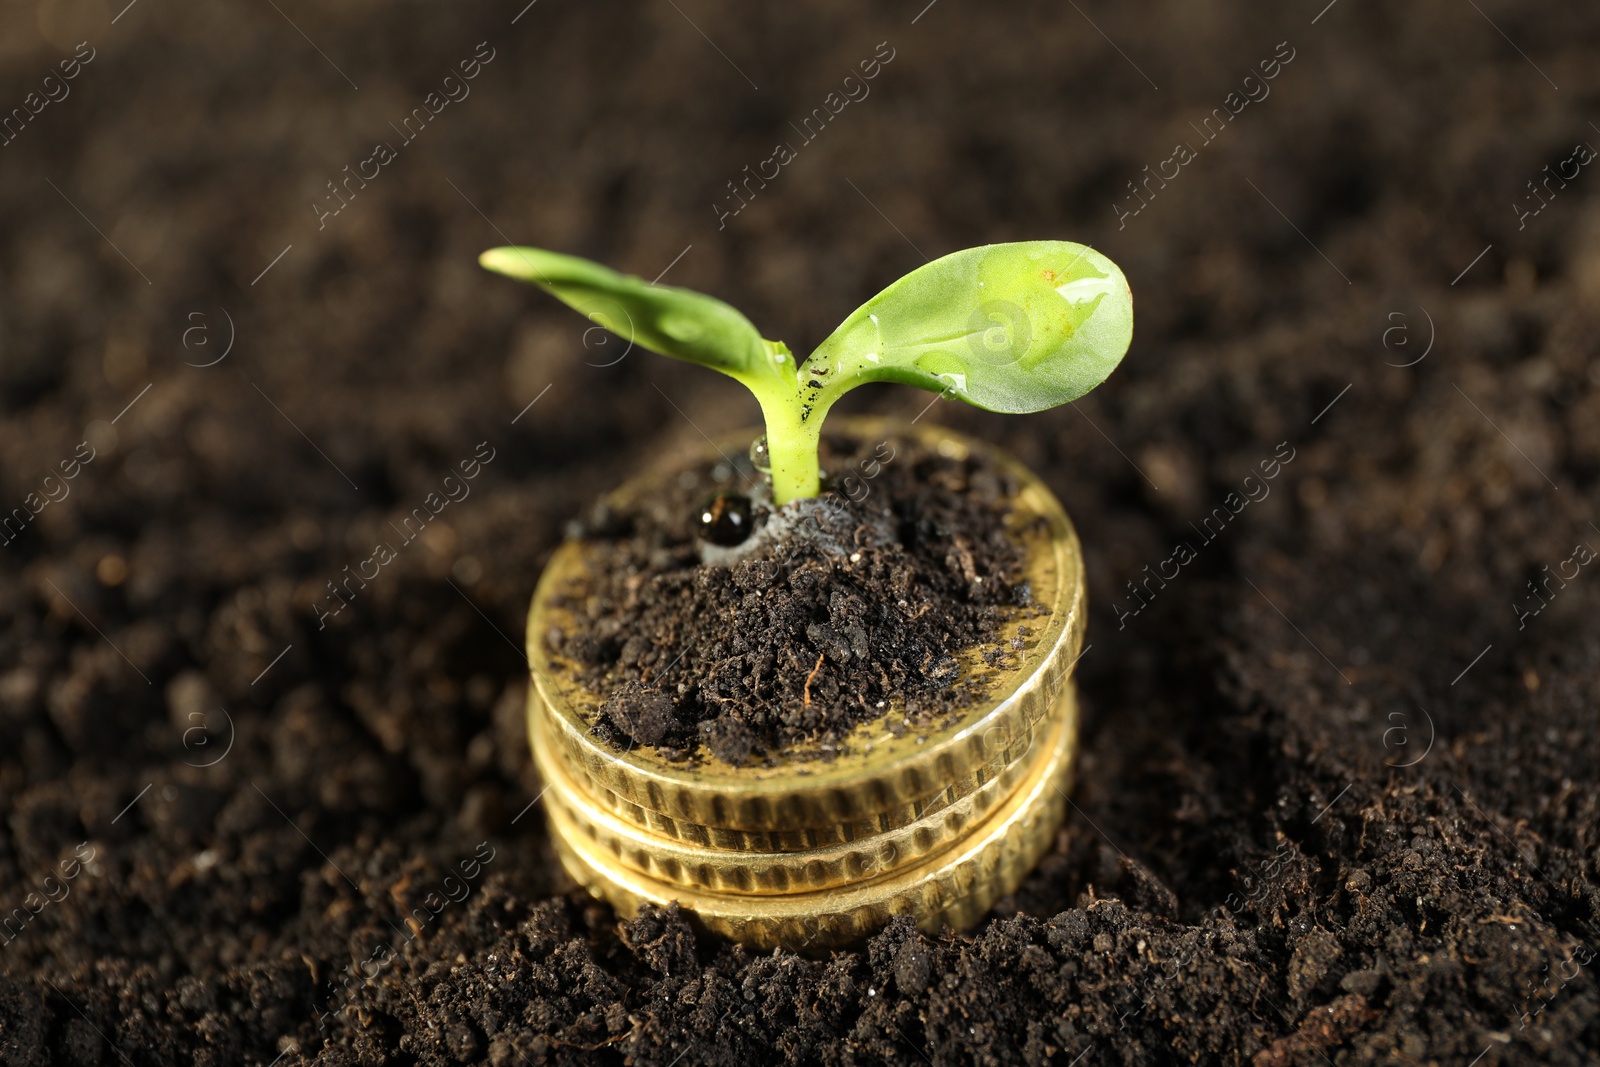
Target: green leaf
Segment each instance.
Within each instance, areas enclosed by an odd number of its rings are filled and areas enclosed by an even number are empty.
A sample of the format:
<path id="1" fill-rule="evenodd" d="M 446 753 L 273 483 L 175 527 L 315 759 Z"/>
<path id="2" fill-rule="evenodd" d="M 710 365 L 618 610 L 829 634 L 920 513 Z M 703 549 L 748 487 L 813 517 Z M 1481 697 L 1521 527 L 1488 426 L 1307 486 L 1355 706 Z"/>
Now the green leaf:
<path id="1" fill-rule="evenodd" d="M 615 335 L 662 355 L 715 368 L 742 380 L 771 377 L 782 363 L 792 370 L 786 354 L 774 354 L 748 319 L 733 307 L 710 296 L 680 288 L 655 285 L 634 276 L 623 275 L 585 259 L 528 247 L 502 247 L 483 252 L 478 261 L 486 269 L 536 284 Z"/>
<path id="2" fill-rule="evenodd" d="M 804 366 L 814 384 L 803 393 L 818 416 L 843 392 L 866 381 L 892 381 L 950 394 L 984 409 L 1012 413 L 1036 412 L 1074 400 L 1103 382 L 1120 362 L 1132 339 L 1133 302 L 1125 276 L 1107 257 L 1086 246 L 1059 240 L 981 246 L 944 256 L 899 279 L 856 311 L 816 349 Z"/>

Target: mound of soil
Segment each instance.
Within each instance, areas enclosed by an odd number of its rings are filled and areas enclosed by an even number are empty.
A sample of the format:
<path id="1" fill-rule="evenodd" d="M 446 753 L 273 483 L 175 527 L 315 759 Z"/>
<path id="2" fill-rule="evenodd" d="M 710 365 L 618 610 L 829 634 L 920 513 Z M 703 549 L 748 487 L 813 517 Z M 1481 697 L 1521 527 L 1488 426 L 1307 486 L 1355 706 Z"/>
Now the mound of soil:
<path id="1" fill-rule="evenodd" d="M 926 728 L 969 706 L 980 694 L 958 657 L 976 648 L 994 665 L 1005 666 L 1015 654 L 995 641 L 998 623 L 1029 605 L 1021 547 L 1004 530 L 1016 488 L 1008 474 L 978 453 L 952 459 L 910 437 L 869 440 L 823 435 L 824 493 L 776 511 L 741 494 L 769 499 L 753 468 L 723 459 L 668 475 L 647 498 L 617 507 L 602 502 L 578 529 L 590 573 L 565 600 L 583 622 L 570 633 L 554 628 L 545 639 L 582 665 L 584 682 L 606 699 L 596 731 L 618 747 L 656 746 L 671 758 L 687 757 L 703 742 L 714 755 L 733 764 L 780 753 L 800 741 L 819 741 L 827 754 L 859 723 L 888 718 L 890 729 Z M 715 545 L 703 520 L 732 498 L 752 513 L 746 536 L 733 545 Z"/>

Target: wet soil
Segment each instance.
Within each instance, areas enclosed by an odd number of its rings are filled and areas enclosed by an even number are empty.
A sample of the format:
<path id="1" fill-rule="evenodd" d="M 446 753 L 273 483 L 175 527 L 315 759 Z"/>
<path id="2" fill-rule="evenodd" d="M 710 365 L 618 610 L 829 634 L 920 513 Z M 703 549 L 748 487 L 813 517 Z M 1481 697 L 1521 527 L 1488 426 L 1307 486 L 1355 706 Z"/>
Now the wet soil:
<path id="1" fill-rule="evenodd" d="M 1599 617 L 1590 551 L 1600 542 L 1600 199 L 1574 145 L 1600 145 L 1593 6 L 940 3 L 375 5 L 50 2 L 0 13 L 0 108 L 30 110 L 0 157 L 0 516 L 25 507 L 0 546 L 0 1058 L 8 1064 L 1044 1064 L 1594 1063 L 1600 1055 Z M 926 254 L 1033 236 L 1092 242 L 1127 270 L 1140 315 L 1132 352 L 1107 385 L 1071 408 L 1007 418 L 939 402 L 923 416 L 998 443 L 1038 471 L 1071 512 L 1085 547 L 1092 615 L 1080 673 L 1083 745 L 1067 825 L 1032 877 L 973 932 L 920 934 L 899 926 L 827 960 L 742 951 L 664 911 L 624 924 L 565 880 L 546 839 L 524 738 L 521 621 L 538 573 L 574 515 L 660 454 L 755 421 L 738 384 L 589 335 L 567 310 L 473 265 L 484 247 L 524 239 L 715 293 L 800 351 Z M 931 397 L 887 387 L 853 393 L 840 408 L 916 417 Z M 869 95 L 832 111 L 827 97 L 881 53 Z M 776 177 L 750 184 L 780 140 L 798 148 Z M 61 93 L 57 72 L 82 40 L 95 52 Z M 454 80 L 486 42 L 469 97 Z"/>
<path id="2" fill-rule="evenodd" d="M 822 443 L 823 493 L 780 509 L 771 507 L 769 486 L 743 456 L 729 455 L 666 473 L 637 500 L 600 500 L 575 530 L 588 572 L 556 595 L 574 619 L 543 636 L 553 650 L 576 660 L 585 684 L 603 699 L 595 731 L 619 749 L 653 745 L 669 758 L 682 759 L 704 750 L 732 764 L 781 757 L 803 742 L 813 757 L 839 753 L 855 725 L 882 720 L 891 731 L 926 730 L 963 713 L 988 690 L 959 658 L 974 652 L 998 669 L 1017 668 L 1017 650 L 999 641 L 999 623 L 1016 616 L 1041 614 L 1027 589 L 1022 545 L 1007 529 L 1017 487 L 1009 473 L 979 452 L 953 458 L 901 433 L 869 439 L 827 434 Z M 717 535 L 717 519 L 730 506 L 750 514 L 744 537 Z"/>

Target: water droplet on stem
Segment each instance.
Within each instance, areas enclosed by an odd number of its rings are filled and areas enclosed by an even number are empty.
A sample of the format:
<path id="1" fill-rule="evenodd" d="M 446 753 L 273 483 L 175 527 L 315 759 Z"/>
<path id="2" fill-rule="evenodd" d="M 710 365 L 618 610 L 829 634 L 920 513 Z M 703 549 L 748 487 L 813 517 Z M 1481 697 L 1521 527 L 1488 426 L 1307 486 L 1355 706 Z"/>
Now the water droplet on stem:
<path id="1" fill-rule="evenodd" d="M 766 436 L 764 435 L 752 442 L 749 451 L 749 456 L 755 468 L 765 474 L 771 472 L 771 461 Z"/>

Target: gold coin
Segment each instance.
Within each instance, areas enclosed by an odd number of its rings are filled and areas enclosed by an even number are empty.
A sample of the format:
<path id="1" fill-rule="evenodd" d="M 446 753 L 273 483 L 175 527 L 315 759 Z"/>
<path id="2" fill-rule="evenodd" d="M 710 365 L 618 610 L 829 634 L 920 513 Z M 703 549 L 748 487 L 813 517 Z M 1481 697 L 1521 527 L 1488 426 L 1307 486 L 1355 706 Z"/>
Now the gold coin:
<path id="1" fill-rule="evenodd" d="M 529 714 L 546 716 L 550 746 L 576 784 L 614 815 L 659 835 L 712 847 L 753 851 L 798 851 L 855 841 L 917 822 L 975 794 L 1026 751 L 1035 727 L 1056 705 L 1081 648 L 1086 614 L 1082 553 L 1070 522 L 1051 492 L 1021 464 L 993 447 L 933 426 L 903 427 L 886 420 L 838 420 L 842 431 L 865 437 L 913 436 L 948 456 L 983 450 L 1019 487 L 1008 528 L 1025 548 L 1026 577 L 1042 617 L 1014 618 L 1000 629 L 1002 647 L 1021 647 L 1015 669 L 991 667 L 974 648 L 961 661 L 968 678 L 989 694 L 958 719 L 936 730 L 889 732 L 884 721 L 862 724 L 847 736 L 840 752 L 803 744 L 763 764 L 733 766 L 704 753 L 683 761 L 670 761 L 654 749 L 617 750 L 592 733 L 602 698 L 579 681 L 578 665 L 551 650 L 545 638 L 553 628 L 573 632 L 584 625 L 561 601 L 585 588 L 585 545 L 569 541 L 555 553 L 535 592 L 529 618 L 527 648 L 532 674 Z M 613 494 L 614 506 L 625 506 L 671 470 L 638 478 Z"/>
<path id="2" fill-rule="evenodd" d="M 675 899 L 710 931 L 764 950 L 776 947 L 816 951 L 848 944 L 874 932 L 895 915 L 911 915 L 922 929 L 935 933 L 946 924 L 958 929 L 970 926 L 984 915 L 996 899 L 1014 890 L 1050 845 L 1063 817 L 1074 735 L 1066 718 L 1051 731 L 1049 755 L 1017 790 L 958 842 L 911 865 L 857 884 L 830 889 L 778 895 L 738 895 L 675 886 L 621 866 L 567 819 L 560 804 L 548 807 L 552 839 L 567 871 L 594 895 L 610 903 L 623 917 L 633 917 L 642 903 L 664 904 Z"/>
<path id="3" fill-rule="evenodd" d="M 1051 730 L 1036 730 L 1030 751 L 973 793 L 916 822 L 871 837 L 804 851 L 749 852 L 720 850 L 654 834 L 605 810 L 572 781 L 558 759 L 550 758 L 547 735 L 540 716 L 535 718 L 535 761 L 546 784 L 546 802 L 561 809 L 561 822 L 611 864 L 669 885 L 729 894 L 783 894 L 834 888 L 898 870 L 946 848 L 980 822 L 985 814 L 1006 800 L 1053 753 L 1059 731 L 1067 730 L 1069 748 L 1074 744 L 1077 710 L 1071 683 L 1050 717 Z"/>

